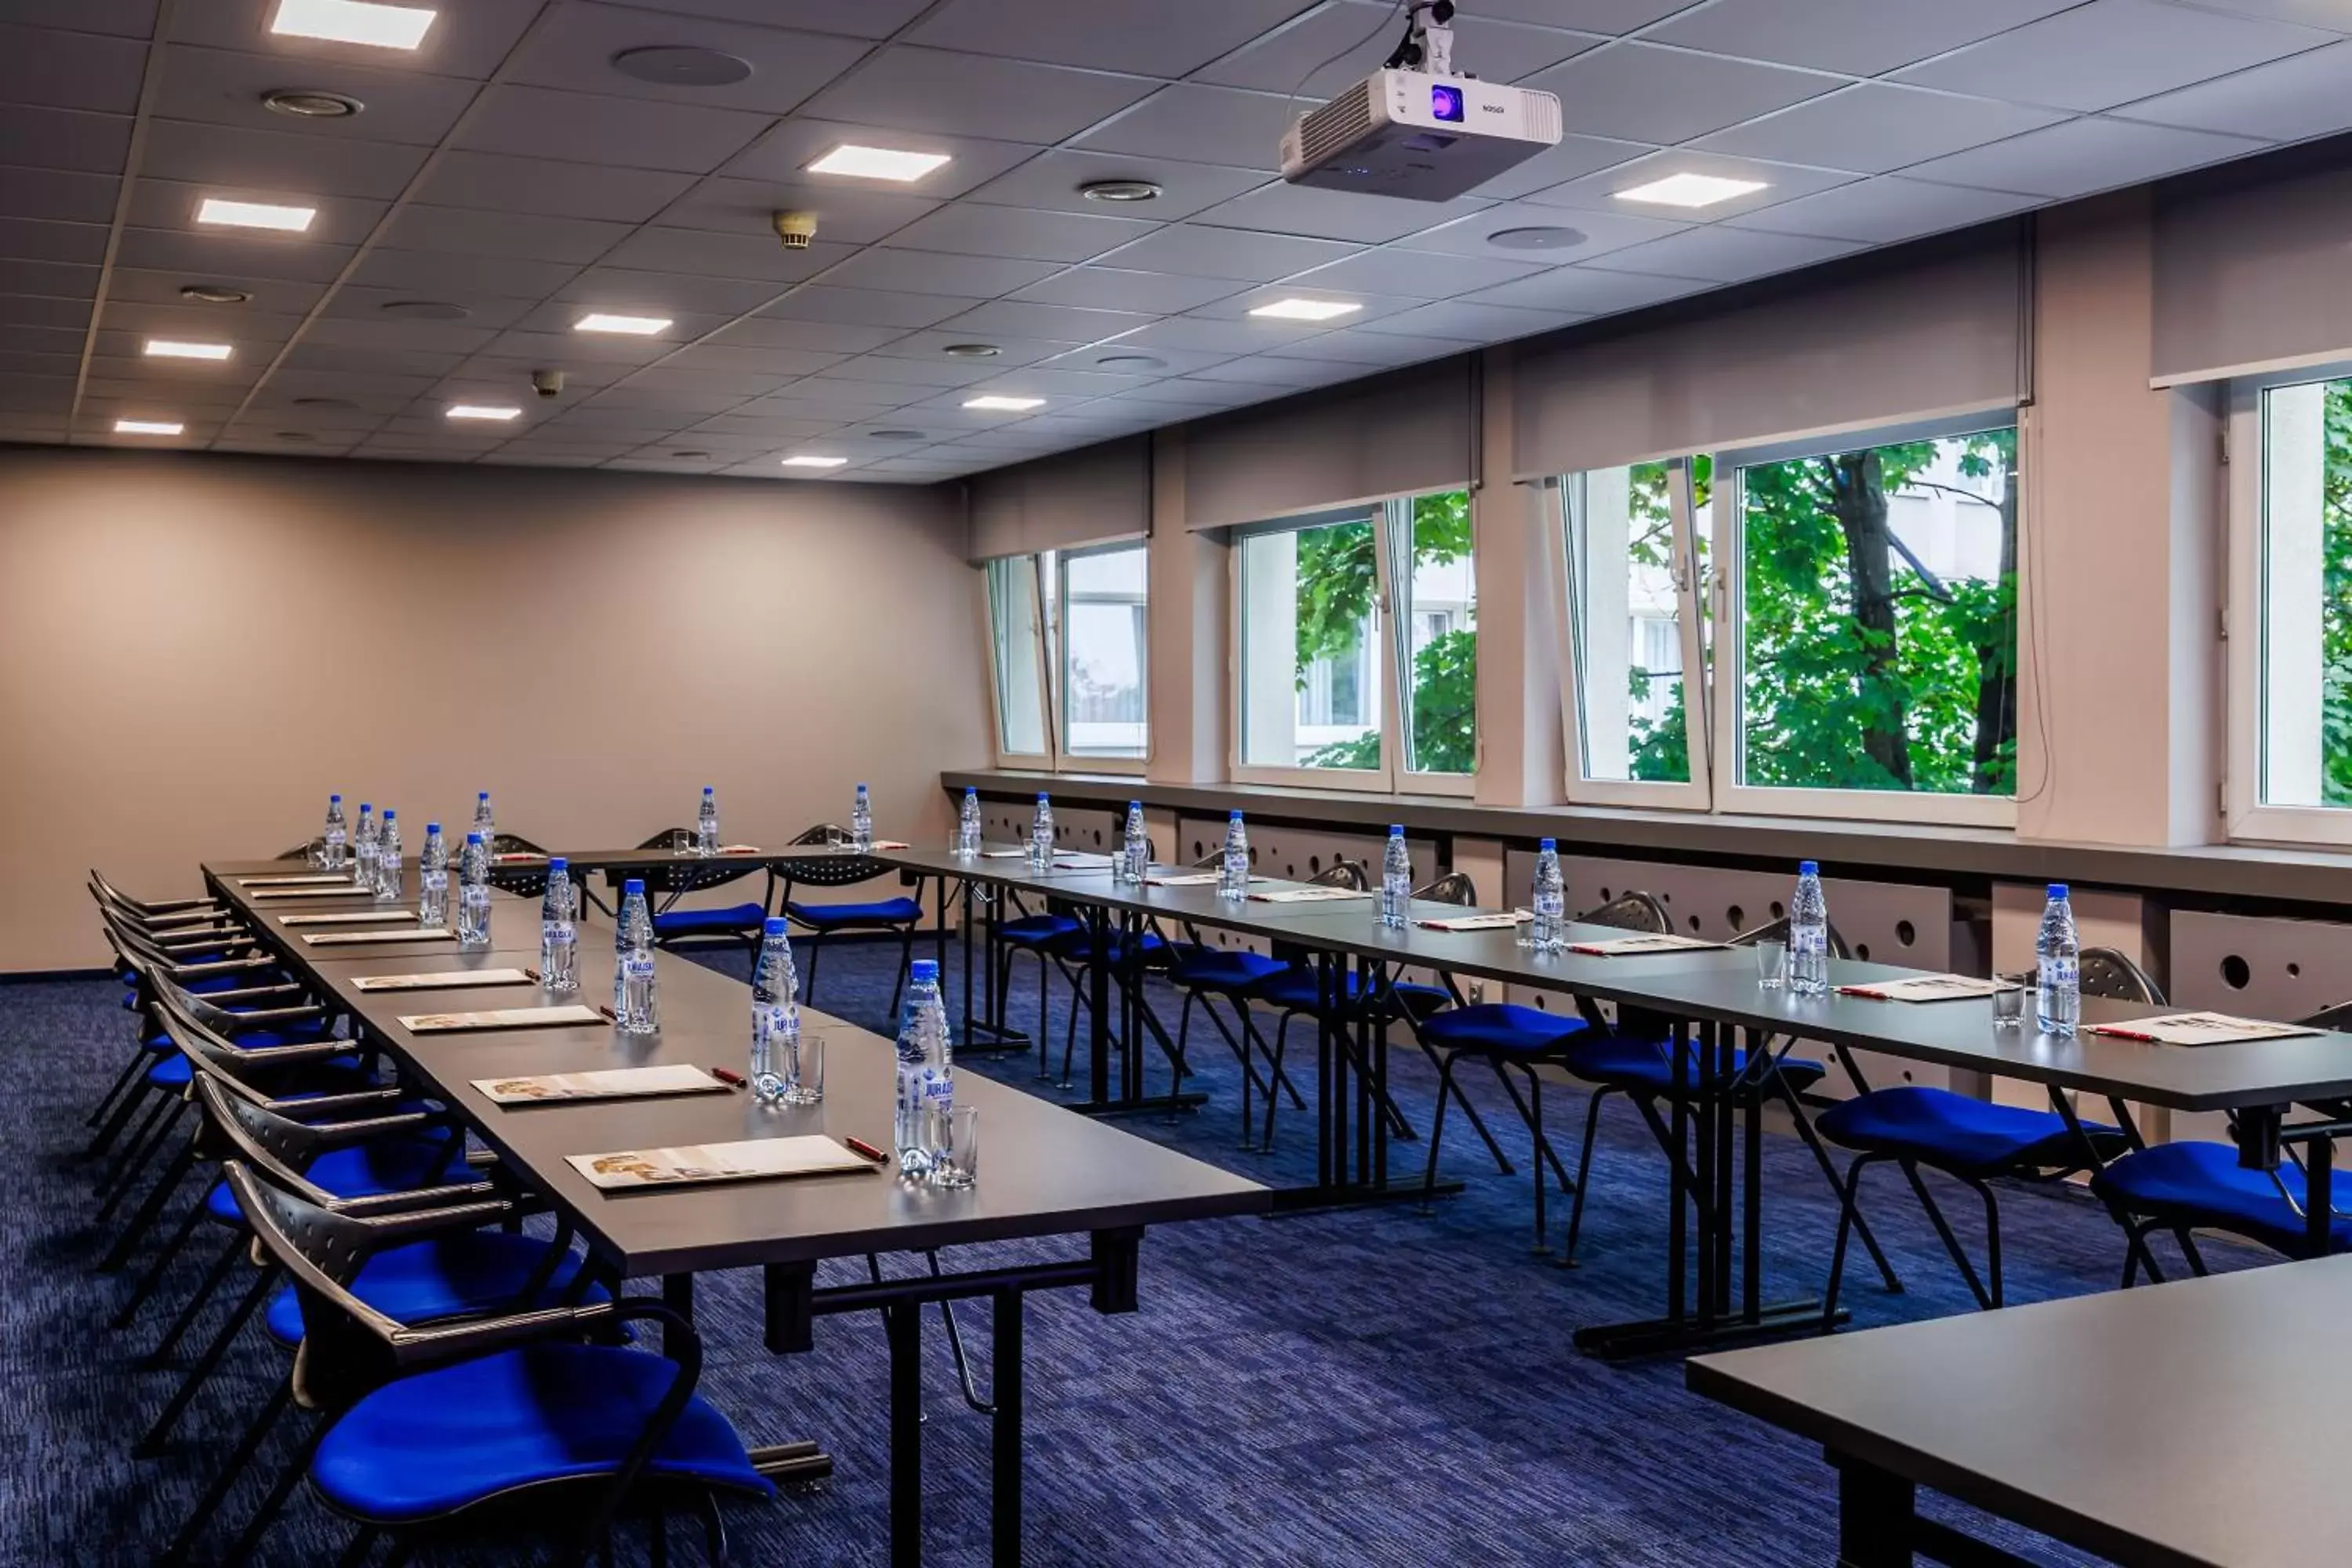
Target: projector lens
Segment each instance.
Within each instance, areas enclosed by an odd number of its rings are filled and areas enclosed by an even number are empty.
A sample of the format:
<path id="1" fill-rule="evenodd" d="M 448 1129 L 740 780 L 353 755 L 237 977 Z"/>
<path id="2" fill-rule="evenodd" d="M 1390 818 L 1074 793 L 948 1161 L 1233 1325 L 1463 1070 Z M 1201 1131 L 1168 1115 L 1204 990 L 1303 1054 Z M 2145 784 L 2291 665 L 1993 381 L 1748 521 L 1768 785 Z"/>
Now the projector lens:
<path id="1" fill-rule="evenodd" d="M 1442 122 L 1463 123 L 1465 117 L 1464 95 L 1459 88 L 1444 85 L 1433 85 L 1431 89 L 1433 117 Z"/>

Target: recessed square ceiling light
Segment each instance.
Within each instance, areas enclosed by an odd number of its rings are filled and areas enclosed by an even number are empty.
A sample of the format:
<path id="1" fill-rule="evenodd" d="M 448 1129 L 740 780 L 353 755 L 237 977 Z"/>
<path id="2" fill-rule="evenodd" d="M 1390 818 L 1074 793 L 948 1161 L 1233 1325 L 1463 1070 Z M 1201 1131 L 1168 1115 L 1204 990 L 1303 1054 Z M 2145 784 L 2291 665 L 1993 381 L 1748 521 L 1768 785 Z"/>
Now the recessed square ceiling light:
<path id="1" fill-rule="evenodd" d="M 781 461 L 783 467 L 831 469 L 844 466 L 848 462 L 847 458 L 803 455 L 786 458 Z"/>
<path id="2" fill-rule="evenodd" d="M 855 144 L 841 144 L 805 167 L 808 173 L 883 180 L 903 183 L 918 180 L 951 161 L 950 155 L 869 147 Z"/>
<path id="3" fill-rule="evenodd" d="M 1767 183 L 1684 172 L 1641 185 L 1613 193 L 1615 199 L 1694 209 L 1711 205 L 1767 188 Z"/>
<path id="4" fill-rule="evenodd" d="M 1045 401 L 1042 398 L 987 395 L 971 398 L 961 405 L 963 408 L 995 411 L 1024 411 L 1042 406 Z"/>
<path id="5" fill-rule="evenodd" d="M 1251 310 L 1246 313 L 1256 318 L 1311 321 L 1328 321 L 1360 310 L 1363 308 L 1360 303 L 1291 298 L 1285 298 Z"/>
<path id="6" fill-rule="evenodd" d="M 574 331 L 635 335 L 653 335 L 664 331 L 673 324 L 672 319 L 604 313 L 587 314 L 574 323 Z"/>
<path id="7" fill-rule="evenodd" d="M 201 204 L 195 217 L 200 224 L 257 228 L 297 233 L 306 232 L 316 215 L 313 208 L 207 197 Z"/>
<path id="8" fill-rule="evenodd" d="M 416 49 L 438 15 L 432 9 L 368 3 L 358 0 L 281 0 L 270 28 L 273 34 L 407 50 Z"/>
<path id="9" fill-rule="evenodd" d="M 113 431 L 119 434 L 177 437 L 184 432 L 184 425 L 180 422 L 123 418 L 114 421 Z"/>
<path id="10" fill-rule="evenodd" d="M 144 342 L 143 353 L 151 357 L 180 358 L 217 362 L 229 360 L 233 353 L 233 344 L 214 343 L 151 339 Z"/>
<path id="11" fill-rule="evenodd" d="M 473 420 L 504 422 L 517 418 L 522 410 L 516 406 L 479 405 L 461 404 L 451 405 L 446 411 L 446 417 L 453 420 Z"/>

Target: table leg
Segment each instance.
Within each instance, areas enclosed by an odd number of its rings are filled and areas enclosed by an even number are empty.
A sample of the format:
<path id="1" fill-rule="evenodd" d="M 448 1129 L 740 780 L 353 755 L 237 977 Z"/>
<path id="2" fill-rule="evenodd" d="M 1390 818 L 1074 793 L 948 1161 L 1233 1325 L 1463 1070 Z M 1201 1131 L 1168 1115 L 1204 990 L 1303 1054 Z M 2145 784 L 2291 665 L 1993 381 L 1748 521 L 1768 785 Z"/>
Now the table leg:
<path id="1" fill-rule="evenodd" d="M 1099 1104 L 1115 1102 L 1110 1085 L 1109 950 L 1110 942 L 1108 911 L 1099 905 L 1089 905 L 1087 915 L 1090 956 L 1087 973 L 1088 990 L 1090 1100 Z"/>
<path id="2" fill-rule="evenodd" d="M 1022 1556 L 1023 1470 L 1023 1364 L 1024 1293 L 1016 1289 L 995 1291 L 993 1302 L 993 1377 L 992 1535 L 993 1568 L 1017 1568 Z"/>
<path id="3" fill-rule="evenodd" d="M 892 1568 L 917 1568 L 921 1561 L 921 1425 L 920 1303 L 910 1300 L 889 1303 L 882 1309 L 890 1359 L 889 1422 L 891 1448 L 889 1527 Z"/>
<path id="4" fill-rule="evenodd" d="M 1742 1206 L 1741 1313 L 1744 1320 L 1753 1321 L 1760 1310 L 1760 1279 L 1762 1102 L 1766 1078 L 1757 1077 L 1748 1084 L 1744 1116 L 1744 1157 Z M 1748 1061 L 1754 1065 L 1759 1051 L 1770 1051 L 1770 1038 L 1765 1034 L 1750 1030 L 1748 1034 Z"/>
<path id="5" fill-rule="evenodd" d="M 2322 1137 L 2312 1140 L 2305 1159 L 2305 1205 L 2306 1245 L 2311 1258 L 2327 1258 L 2332 1241 L 2332 1181 L 2333 1138 Z"/>
<path id="6" fill-rule="evenodd" d="M 1683 1176 L 1685 1150 L 1688 1147 L 1689 1113 L 1688 1096 L 1672 1092 L 1670 1123 L 1674 1156 L 1670 1162 L 1670 1200 L 1667 1301 L 1667 1320 L 1679 1326 L 1686 1313 L 1686 1268 L 1687 1206 L 1693 1195 Z M 1673 1058 L 1671 1080 L 1680 1080 L 1685 1069 L 1686 1053 L 1695 1047 L 1686 1024 L 1676 1022 L 1670 1034 L 1669 1046 Z M 1708 1174 L 1703 1148 L 1696 1178 L 1703 1188 Z"/>
<path id="7" fill-rule="evenodd" d="M 1840 1474 L 1839 1568 L 1908 1568 L 1914 1561 L 1916 1489 L 1911 1481 L 1843 1456 L 1832 1456 Z"/>

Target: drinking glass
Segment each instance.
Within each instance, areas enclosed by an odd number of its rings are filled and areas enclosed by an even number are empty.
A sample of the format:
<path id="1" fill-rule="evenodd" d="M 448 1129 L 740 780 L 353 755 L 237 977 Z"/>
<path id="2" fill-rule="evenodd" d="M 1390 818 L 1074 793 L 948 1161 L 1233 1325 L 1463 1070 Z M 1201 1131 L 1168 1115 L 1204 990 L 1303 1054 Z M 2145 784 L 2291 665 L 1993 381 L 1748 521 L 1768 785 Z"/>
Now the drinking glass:
<path id="1" fill-rule="evenodd" d="M 957 1105 L 943 1112 L 936 1110 L 926 1112 L 926 1142 L 932 1152 L 933 1161 L 929 1180 L 932 1185 L 948 1189 L 967 1189 L 976 1184 L 979 1164 L 978 1106 Z"/>
<path id="2" fill-rule="evenodd" d="M 1786 941 L 1764 940 L 1754 943 L 1759 989 L 1781 989 L 1785 980 L 1787 948 Z"/>
<path id="3" fill-rule="evenodd" d="M 782 1044 L 779 1065 L 784 1088 L 780 1098 L 784 1104 L 813 1105 L 823 1101 L 824 1089 L 825 1036 L 805 1033 Z"/>
<path id="4" fill-rule="evenodd" d="M 2025 976 L 2014 975 L 2000 976 L 1995 977 L 2007 982 L 2006 988 L 1993 994 L 1991 999 L 1993 1020 L 1997 1028 L 2007 1029 L 2021 1028 L 2029 991 Z"/>

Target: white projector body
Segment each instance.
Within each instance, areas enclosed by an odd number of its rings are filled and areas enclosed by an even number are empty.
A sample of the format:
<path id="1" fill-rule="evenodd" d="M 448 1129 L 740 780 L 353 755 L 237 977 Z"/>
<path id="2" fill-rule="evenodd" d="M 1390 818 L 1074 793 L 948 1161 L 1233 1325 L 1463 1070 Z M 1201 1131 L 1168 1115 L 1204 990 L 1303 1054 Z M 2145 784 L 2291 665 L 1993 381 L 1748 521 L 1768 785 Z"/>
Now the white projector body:
<path id="1" fill-rule="evenodd" d="M 1555 95 L 1447 75 L 1387 68 L 1296 121 L 1283 137 L 1282 177 L 1292 184 L 1433 202 L 1449 201 L 1560 141 L 1560 103 Z"/>

